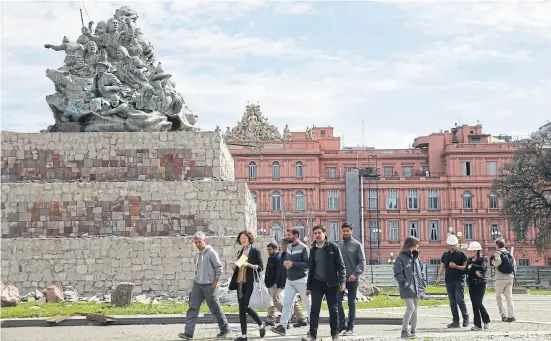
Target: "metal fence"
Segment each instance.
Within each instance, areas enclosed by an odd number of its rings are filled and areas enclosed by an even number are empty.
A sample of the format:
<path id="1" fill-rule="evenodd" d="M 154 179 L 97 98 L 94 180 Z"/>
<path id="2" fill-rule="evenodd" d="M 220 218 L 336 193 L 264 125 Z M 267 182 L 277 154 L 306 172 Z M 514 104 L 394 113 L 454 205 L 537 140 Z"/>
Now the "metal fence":
<path id="1" fill-rule="evenodd" d="M 536 287 L 551 288 L 551 267 L 534 267 L 527 266 L 523 267 L 519 267 L 516 273 L 515 281 L 517 286 L 528 287 Z M 394 278 L 393 267 L 392 265 L 367 265 L 363 276 L 368 279 L 375 285 L 381 287 L 394 287 L 397 285 Z M 428 265 L 424 264 L 423 269 L 429 285 L 435 285 L 439 265 Z M 487 272 L 488 284 L 492 288 L 494 284 L 495 272 L 493 268 L 489 268 L 489 271 Z"/>

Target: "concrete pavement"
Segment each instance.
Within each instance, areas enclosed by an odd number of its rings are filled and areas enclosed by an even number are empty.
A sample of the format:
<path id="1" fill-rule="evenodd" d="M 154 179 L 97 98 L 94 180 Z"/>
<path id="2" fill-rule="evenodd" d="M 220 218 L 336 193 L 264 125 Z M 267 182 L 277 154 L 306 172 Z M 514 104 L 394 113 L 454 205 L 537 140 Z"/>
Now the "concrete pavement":
<path id="1" fill-rule="evenodd" d="M 489 295 L 484 301 L 492 319 L 491 330 L 482 332 L 472 332 L 468 329 L 450 330 L 446 328 L 446 324 L 450 322 L 449 306 L 429 307 L 420 307 L 418 334 L 420 340 L 461 339 L 466 337 L 470 340 L 483 339 L 492 339 L 499 340 L 501 335 L 520 340 L 551 340 L 551 296 L 516 296 L 515 301 L 518 321 L 514 323 L 505 323 L 500 321 L 494 297 Z M 177 334 L 183 330 L 183 325 L 114 326 L 53 327 L 9 328 L 2 329 L 2 340 L 9 341 L 81 341 L 104 340 L 178 340 Z M 396 340 L 400 332 L 400 326 L 369 325 L 365 326 L 357 326 L 355 337 L 343 337 L 342 340 Z M 403 308 L 366 309 L 358 312 L 359 316 L 395 317 L 403 315 Z M 268 332 L 264 340 L 293 341 L 299 340 L 307 332 L 306 328 L 290 329 L 288 336 L 282 337 Z M 218 331 L 216 325 L 198 325 L 195 340 L 213 340 Z M 322 340 L 329 340 L 329 329 L 328 325 L 321 325 L 319 335 Z M 257 327 L 251 326 L 249 334 L 251 340 L 259 339 Z M 239 325 L 232 323 L 233 337 L 239 336 Z"/>

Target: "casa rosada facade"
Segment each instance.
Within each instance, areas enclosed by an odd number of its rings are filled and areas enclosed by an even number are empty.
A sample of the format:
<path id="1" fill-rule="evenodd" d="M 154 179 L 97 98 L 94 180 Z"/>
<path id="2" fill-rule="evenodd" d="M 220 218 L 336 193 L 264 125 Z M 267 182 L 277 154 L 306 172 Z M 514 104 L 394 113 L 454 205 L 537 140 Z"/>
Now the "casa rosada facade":
<path id="1" fill-rule="evenodd" d="M 333 127 L 314 127 L 302 132 L 290 132 L 286 126 L 283 136 L 263 117 L 258 105 L 248 105 L 241 121 L 232 129 L 227 128 L 225 139 L 234 158 L 236 178 L 246 181 L 256 200 L 259 233 L 272 236 L 277 240 L 281 239 L 286 228 L 297 227 L 305 238 L 311 240 L 311 228 L 318 223 L 326 226 L 330 240 L 340 240 L 340 225 L 347 220 L 345 173 L 358 169 L 362 175 L 360 220 L 367 262 L 373 264 L 393 263 L 403 241 L 410 234 L 421 240 L 423 262 L 438 264 L 443 251 L 447 249 L 446 238 L 451 228 L 457 233 L 462 244 L 475 240 L 481 242 L 485 255 L 495 251 L 495 239 L 501 235 L 510 246 L 515 246 L 516 237 L 501 212 L 500 197 L 490 188 L 501 166 L 511 159 L 516 148 L 514 144 L 493 138 L 482 131 L 482 126 L 458 125 L 450 130 L 415 138 L 411 149 L 395 149 L 341 148 L 339 137 L 333 136 Z M 551 259 L 541 256 L 528 244 L 518 242 L 515 248 L 515 255 L 520 264 L 526 266 L 551 265 Z M 534 236 L 532 230 L 527 239 Z"/>

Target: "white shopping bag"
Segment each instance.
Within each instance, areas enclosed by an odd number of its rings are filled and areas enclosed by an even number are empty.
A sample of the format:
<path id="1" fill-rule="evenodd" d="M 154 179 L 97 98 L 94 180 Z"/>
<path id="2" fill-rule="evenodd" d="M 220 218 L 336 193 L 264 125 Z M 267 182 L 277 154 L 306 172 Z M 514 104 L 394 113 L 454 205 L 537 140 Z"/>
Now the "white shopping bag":
<path id="1" fill-rule="evenodd" d="M 251 295 L 249 303 L 249 307 L 253 309 L 266 309 L 273 306 L 273 301 L 266 286 L 263 281 L 260 280 L 260 276 L 256 270 L 253 270 L 254 275 L 253 291 Z"/>

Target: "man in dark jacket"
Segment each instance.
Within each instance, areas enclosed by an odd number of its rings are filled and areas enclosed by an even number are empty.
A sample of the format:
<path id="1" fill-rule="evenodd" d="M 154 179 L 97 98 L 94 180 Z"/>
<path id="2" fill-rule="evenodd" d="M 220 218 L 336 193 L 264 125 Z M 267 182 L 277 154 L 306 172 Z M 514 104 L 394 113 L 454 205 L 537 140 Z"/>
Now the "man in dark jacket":
<path id="1" fill-rule="evenodd" d="M 319 315 L 323 298 L 325 296 L 329 312 L 330 320 L 330 328 L 332 339 L 334 341 L 338 340 L 338 311 L 337 304 L 339 291 L 344 291 L 346 280 L 346 273 L 345 266 L 341 252 L 337 244 L 327 240 L 326 235 L 326 228 L 322 225 L 318 225 L 313 228 L 313 233 L 315 241 L 312 246 L 310 252 L 310 265 L 308 273 L 307 288 L 307 295 L 311 295 L 312 301 L 310 319 L 310 329 L 307 337 L 302 338 L 302 341 L 315 341 L 317 337 L 317 332 L 319 320 Z"/>

